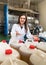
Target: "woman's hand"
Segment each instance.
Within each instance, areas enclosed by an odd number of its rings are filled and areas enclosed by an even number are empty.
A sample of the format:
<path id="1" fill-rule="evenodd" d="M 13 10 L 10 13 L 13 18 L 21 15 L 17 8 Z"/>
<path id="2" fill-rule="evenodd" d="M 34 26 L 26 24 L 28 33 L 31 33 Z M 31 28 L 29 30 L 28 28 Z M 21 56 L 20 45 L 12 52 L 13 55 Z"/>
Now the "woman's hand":
<path id="1" fill-rule="evenodd" d="M 16 31 L 16 35 L 22 35 L 17 31 Z"/>
<path id="2" fill-rule="evenodd" d="M 40 38 L 37 36 L 32 37 L 34 38 L 34 41 L 40 41 Z"/>

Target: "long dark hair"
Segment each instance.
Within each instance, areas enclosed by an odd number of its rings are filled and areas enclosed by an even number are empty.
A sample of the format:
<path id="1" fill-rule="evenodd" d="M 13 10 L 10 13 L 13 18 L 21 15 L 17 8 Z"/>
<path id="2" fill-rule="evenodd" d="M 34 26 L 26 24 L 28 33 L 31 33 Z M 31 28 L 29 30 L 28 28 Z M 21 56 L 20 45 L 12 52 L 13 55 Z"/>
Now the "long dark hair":
<path id="1" fill-rule="evenodd" d="M 20 24 L 20 17 L 24 15 L 26 19 L 24 24 L 26 33 L 27 31 L 27 15 L 23 13 L 24 14 L 20 14 L 18 19 L 18 23 L 16 24 Z"/>

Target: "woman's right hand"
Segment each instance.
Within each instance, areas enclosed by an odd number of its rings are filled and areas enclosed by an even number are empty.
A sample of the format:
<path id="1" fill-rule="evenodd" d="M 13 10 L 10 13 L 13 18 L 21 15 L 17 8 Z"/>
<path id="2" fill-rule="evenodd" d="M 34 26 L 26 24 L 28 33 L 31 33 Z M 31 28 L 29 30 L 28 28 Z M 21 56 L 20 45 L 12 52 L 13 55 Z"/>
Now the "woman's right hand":
<path id="1" fill-rule="evenodd" d="M 16 31 L 16 35 L 22 35 L 17 31 Z"/>

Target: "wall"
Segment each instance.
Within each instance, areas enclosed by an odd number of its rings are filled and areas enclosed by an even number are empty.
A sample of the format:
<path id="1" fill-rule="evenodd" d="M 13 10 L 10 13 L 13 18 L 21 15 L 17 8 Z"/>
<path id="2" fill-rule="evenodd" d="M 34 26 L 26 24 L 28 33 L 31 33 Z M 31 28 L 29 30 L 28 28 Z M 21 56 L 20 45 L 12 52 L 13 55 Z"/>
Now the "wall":
<path id="1" fill-rule="evenodd" d="M 39 17 L 40 23 L 43 27 L 45 31 L 46 29 L 46 0 L 42 1 L 44 2 L 39 3 L 38 7 L 40 15 Z"/>

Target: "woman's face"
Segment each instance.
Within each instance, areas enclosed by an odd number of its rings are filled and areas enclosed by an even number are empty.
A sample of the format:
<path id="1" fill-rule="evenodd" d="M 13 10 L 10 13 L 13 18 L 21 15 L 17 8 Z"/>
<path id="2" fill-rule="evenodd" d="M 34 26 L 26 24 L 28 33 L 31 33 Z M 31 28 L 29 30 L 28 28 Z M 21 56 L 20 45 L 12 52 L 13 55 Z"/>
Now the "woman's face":
<path id="1" fill-rule="evenodd" d="M 25 23 L 26 19 L 25 15 L 22 15 L 20 18 L 20 24 L 23 25 Z"/>

